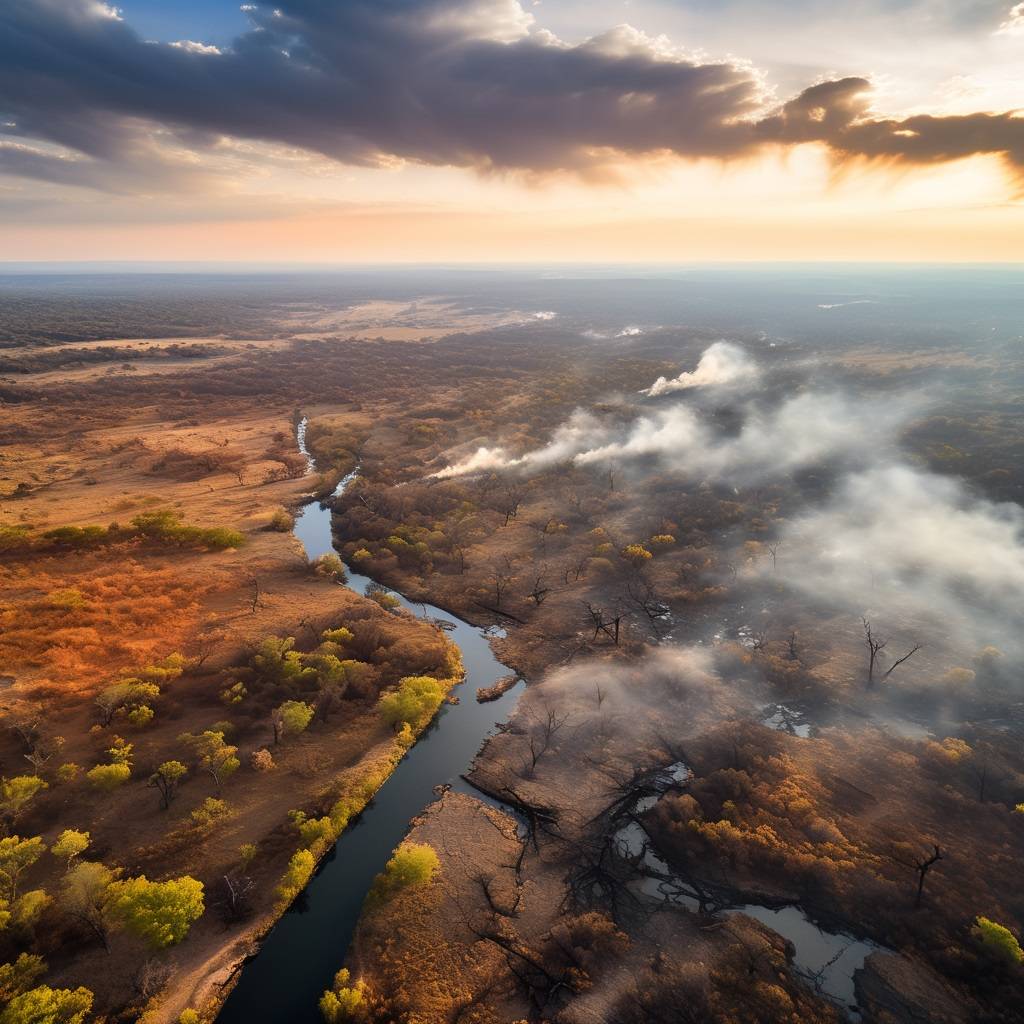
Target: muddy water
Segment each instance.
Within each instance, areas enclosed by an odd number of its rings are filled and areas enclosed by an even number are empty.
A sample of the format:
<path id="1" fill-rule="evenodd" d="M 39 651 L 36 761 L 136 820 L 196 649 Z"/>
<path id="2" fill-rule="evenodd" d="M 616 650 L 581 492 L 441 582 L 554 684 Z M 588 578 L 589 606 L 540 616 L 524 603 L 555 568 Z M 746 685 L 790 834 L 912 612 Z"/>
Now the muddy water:
<path id="1" fill-rule="evenodd" d="M 449 637 L 461 648 L 467 679 L 455 692 L 460 698 L 458 705 L 445 705 L 362 814 L 342 835 L 305 890 L 273 928 L 256 957 L 245 965 L 240 980 L 218 1016 L 219 1024 L 318 1024 L 321 1020 L 316 1003 L 343 962 L 369 885 L 405 834 L 410 821 L 435 798 L 434 787 L 447 783 L 465 791 L 460 777 L 496 724 L 510 715 L 522 689 L 521 683 L 492 703 L 477 704 L 475 688 L 489 686 L 510 671 L 494 657 L 488 640 L 495 632 L 477 628 L 436 607 L 412 602 L 397 594 L 402 606 L 414 614 L 450 624 Z M 303 508 L 295 523 L 295 532 L 310 559 L 333 550 L 330 509 L 314 501 Z M 349 571 L 348 586 L 362 593 L 371 579 Z M 313 470 L 313 461 L 305 447 L 305 421 L 298 432 L 299 446 Z M 346 487 L 352 476 L 340 482 L 336 495 Z"/>

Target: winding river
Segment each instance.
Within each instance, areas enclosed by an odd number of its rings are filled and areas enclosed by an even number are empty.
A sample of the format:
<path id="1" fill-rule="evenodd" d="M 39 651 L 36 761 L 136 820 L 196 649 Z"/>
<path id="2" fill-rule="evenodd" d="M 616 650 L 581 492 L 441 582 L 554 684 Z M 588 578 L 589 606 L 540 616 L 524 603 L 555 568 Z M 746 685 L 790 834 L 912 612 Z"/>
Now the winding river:
<path id="1" fill-rule="evenodd" d="M 323 1024 L 317 1006 L 321 992 L 329 988 L 351 942 L 366 893 L 409 827 L 409 822 L 436 798 L 435 787 L 446 783 L 463 792 L 471 792 L 460 777 L 498 721 L 504 720 L 512 711 L 522 689 L 521 682 L 494 702 L 479 704 L 474 689 L 491 685 L 510 671 L 495 658 L 488 641 L 495 631 L 475 627 L 434 606 L 410 602 L 397 593 L 401 606 L 413 614 L 450 624 L 449 637 L 461 648 L 466 673 L 459 704 L 445 705 L 364 811 L 340 837 L 307 887 L 271 930 L 258 954 L 245 965 L 238 983 L 217 1018 L 219 1024 L 251 1024 L 264 1021 L 279 1024 Z M 330 507 L 313 500 L 297 516 L 294 531 L 310 559 L 333 550 Z M 348 586 L 363 593 L 371 579 L 348 570 Z M 315 464 L 305 445 L 305 420 L 298 428 L 299 446 L 312 471 Z M 351 474 L 339 484 L 334 496 L 340 495 L 355 474 Z"/>
<path id="2" fill-rule="evenodd" d="M 459 704 L 445 705 L 360 816 L 343 833 L 302 894 L 275 925 L 256 956 L 245 965 L 239 981 L 217 1018 L 219 1024 L 252 1024 L 257 1021 L 278 1024 L 322 1024 L 316 1003 L 343 962 L 371 882 L 404 836 L 410 822 L 436 798 L 435 787 L 444 784 L 487 801 L 460 778 L 496 724 L 510 716 L 524 684 L 520 682 L 496 701 L 480 705 L 475 699 L 475 688 L 489 686 L 510 671 L 494 657 L 489 641 L 496 631 L 475 627 L 434 606 L 411 602 L 396 593 L 402 607 L 412 614 L 447 623 L 450 637 L 460 646 L 467 674 Z M 877 945 L 847 935 L 830 933 L 815 925 L 797 905 L 777 910 L 751 904 L 731 910 L 751 915 L 795 944 L 794 965 L 809 983 L 857 1018 L 853 975 Z M 310 560 L 334 550 L 330 506 L 312 500 L 297 516 L 294 531 Z M 627 853 L 635 853 L 647 847 L 638 823 L 619 837 Z M 305 444 L 306 419 L 298 425 L 298 444 L 311 474 L 316 465 Z M 348 586 L 363 593 L 372 579 L 348 570 Z M 650 879 L 640 887 L 650 898 L 663 899 Z M 340 495 L 356 475 L 353 471 L 338 484 L 333 496 Z M 670 868 L 648 849 L 658 873 L 666 874 Z"/>

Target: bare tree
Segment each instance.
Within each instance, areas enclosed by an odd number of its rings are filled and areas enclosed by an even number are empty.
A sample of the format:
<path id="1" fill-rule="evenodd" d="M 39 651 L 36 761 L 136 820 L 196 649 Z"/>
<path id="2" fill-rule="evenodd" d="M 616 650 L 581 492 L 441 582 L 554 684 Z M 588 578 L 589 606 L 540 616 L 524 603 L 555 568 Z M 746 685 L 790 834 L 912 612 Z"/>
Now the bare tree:
<path id="1" fill-rule="evenodd" d="M 38 735 L 35 740 L 32 749 L 24 756 L 37 774 L 41 773 L 49 763 L 61 750 L 65 743 L 65 738 L 59 735 L 51 736 Z"/>
<path id="2" fill-rule="evenodd" d="M 621 616 L 617 615 L 606 619 L 604 609 L 596 608 L 589 602 L 583 602 L 594 627 L 594 634 L 593 638 L 596 642 L 599 635 L 603 633 L 615 646 L 619 645 Z"/>
<path id="3" fill-rule="evenodd" d="M 197 669 L 201 669 L 218 645 L 224 638 L 224 633 L 219 631 L 205 631 L 194 638 L 191 646 L 194 652 L 192 656 L 193 666 Z"/>
<path id="4" fill-rule="evenodd" d="M 922 648 L 922 644 L 915 644 L 909 652 L 902 657 L 896 660 L 884 674 L 883 679 L 887 679 L 892 674 L 895 669 L 905 662 Z"/>
<path id="5" fill-rule="evenodd" d="M 668 606 L 662 601 L 658 597 L 653 586 L 648 579 L 642 576 L 627 581 L 627 594 L 629 601 L 637 607 L 648 619 L 656 627 L 669 610 Z"/>
<path id="6" fill-rule="evenodd" d="M 253 575 L 250 579 L 250 585 L 252 586 L 251 605 L 251 613 L 255 614 L 257 610 L 265 607 L 265 603 L 263 599 L 263 594 L 260 583 L 259 578 Z"/>
<path id="7" fill-rule="evenodd" d="M 933 843 L 933 853 L 919 856 L 912 856 L 909 860 L 894 853 L 894 860 L 905 866 L 913 868 L 917 875 L 917 883 L 914 906 L 918 908 L 922 902 L 924 885 L 929 872 L 936 863 L 945 859 L 939 845 Z"/>
<path id="8" fill-rule="evenodd" d="M 788 646 L 788 652 L 790 660 L 796 661 L 800 661 L 800 650 L 798 642 L 798 636 L 796 630 L 792 630 L 787 642 Z"/>
<path id="9" fill-rule="evenodd" d="M 875 674 L 878 656 L 887 645 L 888 641 L 874 635 L 871 624 L 867 619 L 862 617 L 865 642 L 869 651 L 869 667 L 868 682 L 869 686 L 873 686 L 875 681 Z M 911 658 L 923 646 L 916 642 L 913 647 L 904 655 L 896 660 L 884 673 L 882 678 L 886 679 L 901 665 Z"/>
<path id="10" fill-rule="evenodd" d="M 503 492 L 498 502 L 498 506 L 497 510 L 505 516 L 503 525 L 507 527 L 512 519 L 517 517 L 523 498 L 522 490 L 517 487 L 509 486 Z"/>
<path id="11" fill-rule="evenodd" d="M 545 709 L 544 718 L 540 720 L 540 728 L 531 732 L 529 739 L 529 746 L 531 759 L 529 769 L 532 773 L 541 758 L 550 748 L 555 738 L 569 719 L 569 713 L 559 714 L 554 706 L 548 705 Z"/>
<path id="12" fill-rule="evenodd" d="M 255 882 L 252 878 L 245 876 L 234 877 L 226 873 L 222 878 L 222 887 L 217 900 L 227 921 L 238 921 L 249 915 L 250 909 L 251 895 L 255 888 Z"/>
<path id="13" fill-rule="evenodd" d="M 514 579 L 511 573 L 504 571 L 498 567 L 494 567 L 489 575 L 489 580 L 493 589 L 494 601 L 494 607 L 499 610 L 508 588 Z"/>
<path id="14" fill-rule="evenodd" d="M 533 585 L 528 597 L 534 601 L 537 608 L 539 608 L 550 592 L 550 588 L 545 585 L 545 576 L 543 572 L 536 575 Z"/>
<path id="15" fill-rule="evenodd" d="M 869 666 L 868 683 L 870 687 L 874 684 L 875 670 L 877 659 L 880 652 L 885 648 L 887 641 L 875 637 L 872 630 L 871 623 L 864 617 L 862 617 L 862 622 L 864 633 L 864 639 L 869 651 Z"/>
<path id="16" fill-rule="evenodd" d="M 579 558 L 574 562 L 567 565 L 563 571 L 563 578 L 566 585 L 570 584 L 570 575 L 576 581 L 585 578 L 590 556 L 587 554 Z"/>
<path id="17" fill-rule="evenodd" d="M 16 732 L 29 752 L 33 751 L 40 736 L 40 726 L 43 720 L 41 711 L 35 707 L 20 713 L 11 723 L 12 730 Z"/>

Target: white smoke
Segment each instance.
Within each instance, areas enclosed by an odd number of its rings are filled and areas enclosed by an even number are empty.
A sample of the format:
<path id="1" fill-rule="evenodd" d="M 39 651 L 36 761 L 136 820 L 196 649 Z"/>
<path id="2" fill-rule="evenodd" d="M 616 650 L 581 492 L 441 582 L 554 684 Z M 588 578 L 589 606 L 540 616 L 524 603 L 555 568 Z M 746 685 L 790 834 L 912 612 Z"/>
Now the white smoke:
<path id="1" fill-rule="evenodd" d="M 716 433 L 691 407 L 680 403 L 640 417 L 625 426 L 606 423 L 580 409 L 555 431 L 549 444 L 514 458 L 503 448 L 482 448 L 432 476 L 442 479 L 493 469 L 540 470 L 568 460 L 580 466 L 612 461 L 620 462 L 643 458 L 656 460 L 665 470 L 705 480 L 722 481 L 738 486 L 838 459 L 860 466 L 877 457 L 880 449 L 891 443 L 899 428 L 916 408 L 916 404 L 875 401 L 851 402 L 841 396 L 806 394 L 791 398 L 770 412 L 751 407 L 739 434 L 724 437 Z"/>
<path id="2" fill-rule="evenodd" d="M 513 462 L 504 448 L 500 447 L 492 448 L 481 446 L 473 453 L 461 460 L 437 472 L 430 474 L 430 478 L 437 479 L 448 479 L 460 476 L 491 470 L 505 468 Z"/>
<path id="3" fill-rule="evenodd" d="M 573 460 L 578 465 L 643 457 L 657 459 L 665 469 L 692 477 L 741 485 L 836 460 L 860 465 L 877 456 L 878 449 L 891 443 L 899 427 L 906 421 L 911 407 L 889 402 L 861 402 L 854 404 L 839 395 L 802 394 L 767 412 L 751 408 L 737 436 L 720 437 L 713 433 L 690 407 L 680 404 L 634 421 L 625 437 L 578 453 Z"/>
<path id="4" fill-rule="evenodd" d="M 743 349 L 736 345 L 723 340 L 714 343 L 704 351 L 695 369 L 690 372 L 683 372 L 674 378 L 659 377 L 652 385 L 640 393 L 654 397 L 678 391 L 701 387 L 718 386 L 753 382 L 760 374 L 756 364 Z"/>
<path id="5" fill-rule="evenodd" d="M 568 459 L 608 435 L 609 431 L 596 417 L 584 410 L 576 409 L 567 421 L 558 427 L 547 444 L 518 457 L 512 457 L 504 447 L 478 447 L 474 452 L 450 466 L 430 475 L 435 479 L 446 479 L 491 470 L 515 468 L 528 468 L 538 470 Z"/>
<path id="6" fill-rule="evenodd" d="M 955 639 L 976 645 L 1019 646 L 1014 622 L 1024 601 L 1024 510 L 1014 503 L 999 504 L 973 496 L 960 481 L 902 465 L 888 465 L 850 474 L 828 503 L 792 522 L 783 534 L 785 556 L 779 556 L 777 572 L 818 599 L 824 598 L 862 610 L 875 606 L 891 613 L 938 619 L 947 632 L 967 633 Z"/>

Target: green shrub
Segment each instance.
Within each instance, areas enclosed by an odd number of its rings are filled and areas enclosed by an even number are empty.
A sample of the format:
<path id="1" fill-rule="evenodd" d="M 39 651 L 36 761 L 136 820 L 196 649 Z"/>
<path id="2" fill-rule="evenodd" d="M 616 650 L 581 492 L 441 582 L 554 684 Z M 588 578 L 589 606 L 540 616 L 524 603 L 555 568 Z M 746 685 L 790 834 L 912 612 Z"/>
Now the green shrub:
<path id="1" fill-rule="evenodd" d="M 285 508 L 278 508 L 273 513 L 269 521 L 267 528 L 272 531 L 279 532 L 288 532 L 294 527 L 294 518 Z"/>
<path id="2" fill-rule="evenodd" d="M 415 731 L 430 721 L 437 711 L 445 697 L 446 689 L 442 681 L 426 676 L 410 676 L 401 679 L 397 689 L 382 696 L 379 704 L 381 716 L 389 724 L 395 727 L 407 722 Z"/>
<path id="3" fill-rule="evenodd" d="M 124 763 L 98 765 L 88 771 L 86 776 L 94 787 L 102 791 L 111 791 L 128 782 L 131 776 L 131 766 Z"/>
<path id="4" fill-rule="evenodd" d="M 329 577 L 340 583 L 346 582 L 347 574 L 343 563 L 338 555 L 332 552 L 321 555 L 314 560 L 312 564 L 315 572 L 319 575 Z"/>
<path id="5" fill-rule="evenodd" d="M 405 888 L 424 885 L 429 882 L 439 868 L 439 859 L 432 846 L 405 841 L 395 852 L 386 864 L 385 869 L 375 880 L 371 894 L 377 900 L 386 900 Z"/>
<path id="6" fill-rule="evenodd" d="M 276 895 L 281 903 L 287 905 L 299 894 L 309 881 L 315 867 L 315 857 L 308 849 L 300 849 L 293 854 L 282 878 L 276 890 Z"/>
<path id="7" fill-rule="evenodd" d="M 1009 929 L 983 916 L 978 916 L 971 930 L 972 934 L 988 952 L 1001 961 L 1014 964 L 1024 961 L 1024 953 L 1017 939 Z"/>
<path id="8" fill-rule="evenodd" d="M 319 1002 L 319 1007 L 326 1024 L 349 1024 L 363 1019 L 363 1014 L 366 1004 L 365 983 L 361 981 L 352 982 L 350 972 L 343 968 L 335 976 L 332 989 L 325 991 Z"/>

